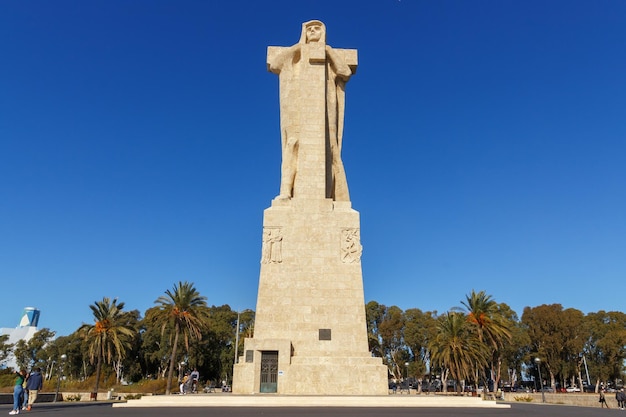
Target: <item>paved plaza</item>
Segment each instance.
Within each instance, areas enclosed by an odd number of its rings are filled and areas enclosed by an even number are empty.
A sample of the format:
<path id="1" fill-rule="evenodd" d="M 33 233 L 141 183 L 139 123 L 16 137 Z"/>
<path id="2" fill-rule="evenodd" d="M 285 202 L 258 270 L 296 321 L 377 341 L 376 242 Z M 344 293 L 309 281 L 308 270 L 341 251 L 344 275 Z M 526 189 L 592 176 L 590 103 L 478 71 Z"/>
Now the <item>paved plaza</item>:
<path id="1" fill-rule="evenodd" d="M 267 416 L 278 417 L 313 417 L 317 416 L 332 417 L 412 417 L 416 416 L 427 417 L 474 417 L 591 417 L 613 415 L 626 415 L 626 412 L 613 409 L 609 410 L 596 408 L 519 403 L 513 403 L 510 408 L 385 408 L 343 407 L 206 407 L 181 408 L 176 411 L 169 407 L 161 408 L 115 408 L 109 403 L 60 403 L 58 404 L 38 404 L 26 415 L 46 417 L 67 416 L 94 417 L 170 417 L 175 412 L 186 417 L 204 417 L 208 416 L 239 417 Z M 6 406 L 7 416 L 10 406 Z"/>

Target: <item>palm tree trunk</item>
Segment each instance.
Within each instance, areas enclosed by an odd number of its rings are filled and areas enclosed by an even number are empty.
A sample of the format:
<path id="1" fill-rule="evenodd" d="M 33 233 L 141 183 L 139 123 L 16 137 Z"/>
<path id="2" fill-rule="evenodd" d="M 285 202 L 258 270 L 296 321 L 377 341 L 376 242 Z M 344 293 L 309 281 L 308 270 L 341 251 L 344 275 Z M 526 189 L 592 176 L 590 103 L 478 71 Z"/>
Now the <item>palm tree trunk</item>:
<path id="1" fill-rule="evenodd" d="M 97 401 L 97 395 L 99 388 L 99 383 L 101 371 L 102 359 L 102 347 L 100 347 L 97 361 L 96 370 L 96 377 L 94 389 L 92 396 L 94 401 Z"/>
<path id="2" fill-rule="evenodd" d="M 174 366 L 176 359 L 178 339 L 179 339 L 180 328 L 178 322 L 176 322 L 175 327 L 175 335 L 169 367 L 167 380 L 166 391 L 166 395 L 171 394 L 171 389 Z"/>

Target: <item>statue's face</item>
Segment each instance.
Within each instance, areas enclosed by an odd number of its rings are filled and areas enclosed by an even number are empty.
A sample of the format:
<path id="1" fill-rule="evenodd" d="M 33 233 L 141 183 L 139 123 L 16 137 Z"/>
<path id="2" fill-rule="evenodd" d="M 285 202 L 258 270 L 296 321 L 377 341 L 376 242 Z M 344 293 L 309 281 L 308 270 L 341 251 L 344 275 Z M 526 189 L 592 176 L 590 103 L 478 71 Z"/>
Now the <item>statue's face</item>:
<path id="1" fill-rule="evenodd" d="M 307 43 L 312 42 L 317 42 L 321 39 L 322 33 L 322 26 L 318 24 L 314 24 L 309 26 L 306 28 L 306 33 Z"/>

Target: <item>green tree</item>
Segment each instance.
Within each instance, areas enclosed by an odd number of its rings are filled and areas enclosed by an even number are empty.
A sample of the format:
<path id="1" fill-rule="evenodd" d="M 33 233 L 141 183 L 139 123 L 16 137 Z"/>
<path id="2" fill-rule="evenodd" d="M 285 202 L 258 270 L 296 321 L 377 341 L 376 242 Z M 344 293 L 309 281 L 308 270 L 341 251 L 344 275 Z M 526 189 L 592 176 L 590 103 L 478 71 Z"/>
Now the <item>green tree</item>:
<path id="1" fill-rule="evenodd" d="M 59 363 L 61 355 L 65 354 L 67 358 L 64 364 L 65 375 L 72 379 L 77 379 L 82 376 L 85 380 L 89 374 L 87 370 L 88 348 L 88 344 L 81 333 L 78 330 L 67 336 L 63 336 L 53 340 L 46 346 L 42 354 L 45 359 L 46 366 L 41 365 L 42 369 L 46 369 L 51 373 L 56 372 L 53 366 Z"/>
<path id="2" fill-rule="evenodd" d="M 243 341 L 245 337 L 253 337 L 254 311 L 246 310 L 239 312 L 232 310 L 228 304 L 220 306 L 210 306 L 208 314 L 208 326 L 202 332 L 202 340 L 192 341 L 189 351 L 189 366 L 197 367 L 200 372 L 202 381 L 232 381 L 233 364 L 236 356 L 238 359 L 243 353 Z M 235 347 L 237 339 L 237 318 L 239 314 L 239 344 L 236 354 Z"/>
<path id="3" fill-rule="evenodd" d="M 530 351 L 533 357 L 540 357 L 541 365 L 546 368 L 547 374 L 550 378 L 550 385 L 555 389 L 557 379 L 562 380 L 567 379 L 568 365 L 576 362 L 582 353 L 582 344 L 584 338 L 581 334 L 583 327 L 583 314 L 579 310 L 571 309 L 564 310 L 560 304 L 553 304 L 534 307 L 526 307 L 522 316 L 522 322 L 528 330 L 528 334 L 531 342 Z"/>
<path id="4" fill-rule="evenodd" d="M 455 381 L 470 380 L 475 366 L 486 366 L 488 355 L 485 346 L 471 329 L 464 314 L 457 312 L 449 312 L 440 317 L 438 321 L 438 334 L 430 343 L 431 358 L 433 365 L 438 365 L 442 367 L 442 381 L 446 388 L 447 372 Z"/>
<path id="5" fill-rule="evenodd" d="M 394 378 L 399 379 L 403 379 L 403 374 L 404 364 L 411 358 L 404 340 L 404 333 L 405 319 L 403 311 L 397 306 L 383 307 L 383 315 L 378 327 L 378 331 L 383 351 L 384 357 L 387 358 L 389 371 Z"/>
<path id="6" fill-rule="evenodd" d="M 157 375 L 161 378 L 165 378 L 169 365 L 171 350 L 169 344 L 169 340 L 173 338 L 170 335 L 170 331 L 167 327 L 163 328 L 157 323 L 155 319 L 160 313 L 159 307 L 155 306 L 147 310 L 144 315 L 141 325 L 142 330 L 141 335 L 141 354 L 146 366 L 146 374 L 152 376 Z"/>
<path id="7" fill-rule="evenodd" d="M 143 375 L 142 361 L 141 346 L 142 335 L 141 318 L 141 314 L 137 309 L 123 313 L 122 320 L 126 326 L 133 329 L 133 335 L 129 343 L 129 347 L 125 356 L 114 362 L 118 383 L 123 379 L 128 382 L 137 382 L 142 379 Z"/>
<path id="8" fill-rule="evenodd" d="M 501 304 L 500 307 L 503 318 L 509 322 L 509 328 L 511 332 L 511 339 L 510 343 L 506 343 L 501 349 L 502 367 L 507 371 L 508 381 L 514 387 L 521 377 L 524 368 L 524 364 L 529 362 L 530 358 L 529 354 L 531 342 L 526 327 L 520 321 L 516 313 L 505 304 Z"/>
<path id="9" fill-rule="evenodd" d="M 430 358 L 429 343 L 436 337 L 438 324 L 436 312 L 423 312 L 419 309 L 414 308 L 405 310 L 404 315 L 404 340 L 413 355 L 413 361 L 409 367 L 410 375 L 420 378 L 425 376 L 428 362 Z"/>
<path id="10" fill-rule="evenodd" d="M 118 303 L 116 298 L 112 300 L 105 296 L 102 301 L 98 301 L 89 306 L 92 311 L 94 319 L 94 324 L 84 324 L 78 329 L 88 345 L 88 353 L 91 363 L 96 362 L 96 377 L 94 389 L 94 394 L 98 393 L 102 362 L 111 363 L 114 359 L 119 360 L 124 358 L 128 349 L 131 347 L 131 342 L 136 332 L 127 322 L 127 316 L 123 313 L 124 303 L 122 302 Z"/>
<path id="11" fill-rule="evenodd" d="M 8 343 L 7 344 L 9 337 L 8 335 L 0 335 L 0 366 L 4 365 L 9 355 L 12 351 L 13 347 L 13 345 Z"/>
<path id="12" fill-rule="evenodd" d="M 243 347 L 244 339 L 253 337 L 254 329 L 255 311 L 248 309 L 239 312 L 239 329 L 236 328 L 236 321 L 235 324 L 235 332 L 236 332 L 239 331 L 239 345 L 235 347 L 237 352 L 235 356 L 239 357 L 243 355 Z M 236 333 L 235 333 L 235 340 L 236 339 Z"/>
<path id="13" fill-rule="evenodd" d="M 579 310 L 572 308 L 568 308 L 563 311 L 562 316 L 562 321 L 563 325 L 562 330 L 563 344 L 560 355 L 561 361 L 558 374 L 558 380 L 563 388 L 569 385 L 574 384 L 576 379 L 580 377 L 579 368 L 579 363 L 584 349 L 584 345 L 587 338 L 584 325 L 584 314 Z"/>
<path id="14" fill-rule="evenodd" d="M 45 349 L 48 344 L 55 337 L 55 333 L 46 327 L 32 334 L 34 335 L 27 341 L 23 339 L 20 340 L 16 343 L 13 351 L 17 366 L 20 369 L 28 370 L 35 366 L 44 366 L 47 358 L 45 353 Z"/>
<path id="15" fill-rule="evenodd" d="M 171 345 L 171 353 L 169 357 L 169 365 L 167 377 L 166 394 L 170 394 L 175 363 L 177 362 L 177 350 L 180 337 L 182 334 L 185 346 L 189 350 L 189 338 L 201 339 L 203 329 L 207 325 L 208 311 L 205 297 L 200 295 L 192 283 L 186 282 L 179 282 L 171 291 L 167 290 L 164 296 L 159 297 L 155 302 L 158 308 L 151 311 L 151 321 L 160 324 L 163 333 L 169 330 L 173 338 Z"/>
<path id="16" fill-rule="evenodd" d="M 19 339 L 15 344 L 13 350 L 13 354 L 16 362 L 17 370 L 25 370 L 29 369 L 31 361 L 30 358 L 30 354 L 27 341 L 23 339 Z"/>
<path id="17" fill-rule="evenodd" d="M 595 313 L 589 313 L 584 319 L 584 323 L 586 339 L 583 350 L 586 357 L 590 373 L 594 380 L 596 387 L 596 392 L 601 381 L 622 379 L 624 374 L 624 363 L 626 360 L 626 313 L 611 311 L 613 312 L 600 311 Z"/>
<path id="18" fill-rule="evenodd" d="M 410 355 L 407 347 L 404 341 L 404 335 L 403 335 L 405 320 L 403 311 L 399 307 L 395 306 L 388 307 L 371 300 L 366 306 L 366 317 L 369 347 L 372 354 L 383 358 L 383 362 L 388 366 L 389 373 L 396 379 L 402 379 L 403 371 L 405 362 L 409 361 Z"/>
<path id="19" fill-rule="evenodd" d="M 378 357 L 384 357 L 381 336 L 380 338 L 379 326 L 383 319 L 384 311 L 387 308 L 383 305 L 381 305 L 375 301 L 370 301 L 365 305 L 366 313 L 366 317 L 368 340 L 368 346 L 372 355 Z"/>
<path id="20" fill-rule="evenodd" d="M 200 372 L 202 379 L 207 380 L 219 381 L 223 380 L 232 381 L 232 372 L 235 355 L 234 349 L 236 336 L 236 330 L 237 312 L 232 310 L 227 304 L 220 306 L 212 306 L 208 308 L 207 324 L 202 331 L 202 337 L 191 341 L 188 352 L 188 362 L 191 368 L 197 368 Z"/>
<path id="21" fill-rule="evenodd" d="M 499 304 L 489 295 L 482 291 L 476 293 L 473 289 L 471 294 L 467 295 L 465 300 L 462 304 L 466 310 L 468 322 L 480 341 L 490 348 L 492 354 L 488 363 L 491 373 L 495 378 L 495 386 L 497 387 L 499 382 L 501 371 L 501 350 L 505 343 L 510 341 L 511 336 L 509 324 L 501 313 Z M 480 369 L 476 366 L 476 370 Z"/>

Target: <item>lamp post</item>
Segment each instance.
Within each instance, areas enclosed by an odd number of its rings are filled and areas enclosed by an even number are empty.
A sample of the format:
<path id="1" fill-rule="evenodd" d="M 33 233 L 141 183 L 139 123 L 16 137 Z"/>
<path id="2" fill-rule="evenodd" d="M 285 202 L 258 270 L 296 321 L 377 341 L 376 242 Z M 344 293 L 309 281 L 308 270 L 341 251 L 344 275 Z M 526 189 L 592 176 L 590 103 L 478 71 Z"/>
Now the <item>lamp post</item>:
<path id="1" fill-rule="evenodd" d="M 183 378 L 182 370 L 186 364 L 186 362 L 185 361 L 181 361 L 179 364 L 179 382 L 182 382 Z"/>
<path id="2" fill-rule="evenodd" d="M 55 396 L 53 402 L 57 402 L 58 394 L 59 394 L 60 386 L 61 375 L 63 371 L 63 367 L 64 363 L 67 358 L 67 354 L 62 354 L 60 357 L 60 361 L 58 362 L 57 377 L 57 384 Z"/>
<path id="3" fill-rule="evenodd" d="M 405 371 L 406 369 L 405 376 L 405 380 L 408 380 L 408 372 L 409 362 L 405 362 Z"/>
<path id="4" fill-rule="evenodd" d="M 534 360 L 537 366 L 539 378 L 541 394 L 542 394 L 542 402 L 545 403 L 545 395 L 543 387 L 543 382 L 540 370 L 541 359 L 538 357 L 537 356 Z"/>

